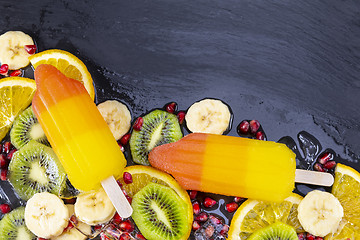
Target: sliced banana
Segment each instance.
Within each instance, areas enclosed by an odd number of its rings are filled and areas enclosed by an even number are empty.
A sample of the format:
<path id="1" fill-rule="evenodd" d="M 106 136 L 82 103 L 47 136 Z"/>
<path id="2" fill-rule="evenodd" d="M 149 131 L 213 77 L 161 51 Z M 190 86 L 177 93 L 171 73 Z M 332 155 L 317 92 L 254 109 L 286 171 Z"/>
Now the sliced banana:
<path id="1" fill-rule="evenodd" d="M 316 236 L 323 237 L 331 233 L 335 233 L 344 214 L 343 209 L 339 201 L 335 196 L 330 193 L 317 190 L 315 190 L 308 193 L 300 203 L 298 207 L 298 218 L 303 228 L 308 232 Z"/>
<path id="2" fill-rule="evenodd" d="M 115 100 L 108 100 L 96 106 L 107 123 L 110 129 L 116 140 L 118 140 L 129 131 L 131 124 L 131 114 L 127 107 L 127 106 L 120 102 Z"/>
<path id="3" fill-rule="evenodd" d="M 208 133 L 217 134 L 222 134 L 228 129 L 230 122 L 231 118 L 231 114 L 228 106 L 219 100 L 211 99 L 205 99 L 191 105 L 187 112 L 185 117 L 187 128 L 192 132 Z"/>
<path id="4" fill-rule="evenodd" d="M 28 58 L 31 56 L 24 48 L 25 45 L 34 45 L 33 39 L 28 35 L 20 31 L 8 31 L 0 36 L 0 60 L 1 64 L 8 64 L 10 70 L 14 70 L 22 68 L 27 66 L 30 62 Z"/>
<path id="5" fill-rule="evenodd" d="M 51 240 L 83 240 L 87 239 L 87 237 L 76 229 L 75 227 L 71 228 L 71 229 L 63 231 L 64 232 L 60 235 L 56 237 L 51 238 Z M 77 229 L 78 228 L 84 233 L 88 235 L 92 234 L 91 233 L 91 226 L 80 221 L 79 221 L 77 225 Z M 66 205 L 69 211 L 70 216 L 72 216 L 74 213 L 74 205 L 70 204 Z"/>
<path id="6" fill-rule="evenodd" d="M 116 211 L 114 207 L 109 198 L 102 187 L 98 191 L 94 191 L 82 194 L 78 197 L 74 206 L 75 210 L 75 214 L 79 220 L 90 225 L 95 225 L 104 223 L 110 221 L 114 215 Z"/>
<path id="7" fill-rule="evenodd" d="M 41 192 L 43 193 L 38 193 L 28 200 L 25 209 L 25 223 L 29 230 L 39 237 L 45 238 L 47 239 L 56 236 L 60 235 L 68 224 L 69 218 L 70 218 L 68 209 L 60 198 L 53 194 L 46 192 Z"/>

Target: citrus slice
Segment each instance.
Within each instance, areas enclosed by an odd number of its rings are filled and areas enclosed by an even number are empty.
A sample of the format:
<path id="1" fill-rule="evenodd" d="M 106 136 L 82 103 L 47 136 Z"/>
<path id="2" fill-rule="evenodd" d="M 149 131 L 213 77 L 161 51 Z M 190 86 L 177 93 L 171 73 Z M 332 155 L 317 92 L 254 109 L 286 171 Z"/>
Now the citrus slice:
<path id="1" fill-rule="evenodd" d="M 187 239 L 190 233 L 193 220 L 193 211 L 191 202 L 188 194 L 177 182 L 177 181 L 168 174 L 149 166 L 137 165 L 125 167 L 124 172 L 131 173 L 133 182 L 127 185 L 121 177 L 118 181 L 122 184 L 122 187 L 131 198 L 139 191 L 149 183 L 151 182 L 161 184 L 171 188 L 184 200 L 188 208 L 187 212 L 188 218 L 188 235 L 183 239 Z"/>
<path id="2" fill-rule="evenodd" d="M 297 209 L 298 205 L 302 199 L 300 195 L 293 193 L 281 203 L 277 203 L 254 200 L 249 199 L 244 202 L 238 209 L 234 215 L 229 228 L 228 239 L 237 240 L 247 239 L 252 233 L 269 225 L 276 222 L 283 222 L 295 228 L 296 232 L 304 232 L 299 221 L 297 217 Z"/>
<path id="3" fill-rule="evenodd" d="M 59 70 L 65 75 L 70 78 L 77 80 L 83 83 L 85 87 L 92 99 L 94 99 L 95 95 L 92 77 L 91 76 L 84 63 L 78 58 L 72 54 L 66 51 L 56 49 L 48 50 L 33 55 L 28 58 L 35 69 L 41 64 L 48 64 L 54 66 Z"/>
<path id="4" fill-rule="evenodd" d="M 341 204 L 344 210 L 344 216 L 342 222 L 341 222 L 337 232 L 331 236 L 329 235 L 324 239 L 329 240 L 337 240 L 352 239 L 350 240 L 360 239 L 360 173 L 354 169 L 348 166 L 338 163 L 335 172 L 335 180 L 332 189 L 332 194 L 337 197 Z"/>
<path id="5" fill-rule="evenodd" d="M 31 102 L 36 89 L 36 85 L 34 80 L 26 78 L 18 77 L 8 77 L 0 80 L 0 141 L 4 138 L 10 129 L 13 122 L 19 113 L 29 106 Z"/>

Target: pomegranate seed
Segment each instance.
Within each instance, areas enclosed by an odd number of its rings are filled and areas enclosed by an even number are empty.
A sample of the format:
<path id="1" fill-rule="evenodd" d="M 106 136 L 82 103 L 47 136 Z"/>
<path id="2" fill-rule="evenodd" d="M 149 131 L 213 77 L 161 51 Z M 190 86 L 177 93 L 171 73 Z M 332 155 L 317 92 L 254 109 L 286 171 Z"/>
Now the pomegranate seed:
<path id="1" fill-rule="evenodd" d="M 223 227 L 220 232 L 220 234 L 224 236 L 228 233 L 229 227 L 228 225 L 223 225 Z"/>
<path id="2" fill-rule="evenodd" d="M 37 237 L 37 240 L 49 240 L 44 238 L 38 237 Z"/>
<path id="3" fill-rule="evenodd" d="M 323 238 L 321 237 L 316 237 L 315 240 L 323 240 Z"/>
<path id="4" fill-rule="evenodd" d="M 2 168 L 6 168 L 8 164 L 8 162 L 7 158 L 5 154 L 0 154 L 0 167 Z"/>
<path id="5" fill-rule="evenodd" d="M 230 213 L 234 212 L 239 207 L 237 203 L 236 202 L 233 202 L 226 204 L 226 210 Z"/>
<path id="6" fill-rule="evenodd" d="M 125 232 L 121 234 L 119 240 L 130 240 L 131 238 L 131 236 L 129 235 L 130 234 Z"/>
<path id="7" fill-rule="evenodd" d="M 259 121 L 255 120 L 251 120 L 249 124 L 250 126 L 250 131 L 253 135 L 254 134 L 259 130 L 260 126 L 260 125 Z"/>
<path id="8" fill-rule="evenodd" d="M 239 124 L 237 129 L 238 133 L 243 134 L 248 134 L 250 127 L 250 125 L 248 121 L 246 120 L 244 120 Z"/>
<path id="9" fill-rule="evenodd" d="M 6 158 L 9 160 L 11 160 L 13 156 L 13 155 L 17 150 L 18 149 L 14 149 L 10 150 L 11 151 L 7 154 Z"/>
<path id="10" fill-rule="evenodd" d="M 132 198 L 131 197 L 126 195 L 126 198 L 131 205 L 132 202 Z"/>
<path id="11" fill-rule="evenodd" d="M 133 182 L 132 175 L 128 172 L 124 172 L 123 175 L 123 179 L 126 184 L 129 184 Z"/>
<path id="12" fill-rule="evenodd" d="M 326 162 L 324 165 L 325 168 L 328 169 L 332 169 L 336 166 L 336 162 L 333 160 Z"/>
<path id="13" fill-rule="evenodd" d="M 136 239 L 142 240 L 146 240 L 146 239 L 142 234 L 138 233 L 136 233 L 135 236 Z"/>
<path id="14" fill-rule="evenodd" d="M 262 131 L 258 131 L 257 133 L 256 131 L 256 139 L 260 140 L 264 140 L 265 138 L 265 136 L 263 132 Z"/>
<path id="15" fill-rule="evenodd" d="M 72 229 L 73 227 L 74 229 L 74 225 L 69 221 L 67 227 L 62 231 L 68 231 Z"/>
<path id="16" fill-rule="evenodd" d="M 11 209 L 9 205 L 7 204 L 1 204 L 0 206 L 0 210 L 2 214 L 6 214 L 6 213 L 10 212 Z"/>
<path id="17" fill-rule="evenodd" d="M 177 108 L 177 104 L 174 102 L 172 102 L 166 105 L 166 111 L 170 113 L 174 113 L 175 112 Z"/>
<path id="18" fill-rule="evenodd" d="M 142 127 L 143 123 L 143 119 L 144 118 L 141 117 L 137 118 L 133 126 L 133 129 L 137 131 L 140 131 Z"/>
<path id="19" fill-rule="evenodd" d="M 122 221 L 123 220 L 117 212 L 116 212 L 112 220 L 115 224 L 120 224 Z"/>
<path id="20" fill-rule="evenodd" d="M 95 226 L 94 227 L 95 232 L 96 231 L 100 231 L 102 229 L 102 225 L 97 225 Z"/>
<path id="21" fill-rule="evenodd" d="M 117 183 L 121 189 L 122 185 L 123 186 L 121 182 L 118 180 L 117 179 Z"/>
<path id="22" fill-rule="evenodd" d="M 129 133 L 127 134 L 126 134 L 120 139 L 120 143 L 124 146 L 127 145 L 131 136 L 131 134 Z"/>
<path id="23" fill-rule="evenodd" d="M 101 232 L 100 235 L 101 240 L 111 240 L 105 233 Z"/>
<path id="24" fill-rule="evenodd" d="M 200 206 L 199 202 L 195 201 L 195 203 L 194 201 L 192 205 L 193 207 L 193 212 L 196 216 L 197 215 L 200 213 Z"/>
<path id="25" fill-rule="evenodd" d="M 9 153 L 12 147 L 12 144 L 9 142 L 5 142 L 3 145 L 3 153 L 4 151 L 7 155 Z"/>
<path id="26" fill-rule="evenodd" d="M 318 157 L 318 161 L 320 164 L 324 164 L 330 160 L 332 160 L 334 156 L 333 155 L 333 154 L 329 152 L 325 152 L 323 153 Z"/>
<path id="27" fill-rule="evenodd" d="M 193 221 L 192 227 L 193 231 L 195 231 L 199 229 L 200 227 L 200 225 L 198 221 Z"/>
<path id="28" fill-rule="evenodd" d="M 323 167 L 320 163 L 315 163 L 313 168 L 317 171 L 321 172 L 325 172 L 324 168 Z"/>
<path id="29" fill-rule="evenodd" d="M 206 208 L 210 208 L 214 206 L 216 203 L 216 201 L 209 197 L 206 197 L 203 203 L 203 204 Z"/>
<path id="30" fill-rule="evenodd" d="M 3 64 L 2 66 L 1 64 L 0 70 L 0 74 L 3 75 L 7 75 L 9 68 L 8 64 Z"/>
<path id="31" fill-rule="evenodd" d="M 4 145 L 0 144 L 0 153 L 4 152 L 3 151 L 3 146 Z"/>
<path id="32" fill-rule="evenodd" d="M 76 200 L 76 198 L 73 198 L 69 199 L 64 199 L 62 200 L 66 203 L 64 204 L 75 204 Z"/>
<path id="33" fill-rule="evenodd" d="M 222 220 L 217 217 L 213 215 L 209 215 L 209 218 L 214 225 L 217 225 L 222 224 Z"/>
<path id="34" fill-rule="evenodd" d="M 210 239 L 211 235 L 212 237 L 213 235 L 215 231 L 215 230 L 214 226 L 210 225 L 208 225 L 205 230 L 205 235 L 206 239 Z"/>
<path id="35" fill-rule="evenodd" d="M 36 45 L 25 45 L 24 47 L 27 52 L 31 55 L 33 55 L 36 51 Z"/>
<path id="36" fill-rule="evenodd" d="M 243 198 L 239 197 L 234 197 L 234 202 L 239 203 L 240 203 Z"/>
<path id="37" fill-rule="evenodd" d="M 192 199 L 192 200 L 196 198 L 198 192 L 195 190 L 191 190 L 189 193 L 190 199 Z"/>
<path id="38" fill-rule="evenodd" d="M 0 180 L 5 181 L 7 180 L 7 174 L 8 170 L 6 169 L 1 169 L 0 172 L 1 170 L 0 176 Z"/>
<path id="39" fill-rule="evenodd" d="M 180 125 L 181 124 L 182 124 L 185 118 L 186 113 L 182 111 L 181 111 L 179 113 L 178 111 L 177 117 Z"/>
<path id="40" fill-rule="evenodd" d="M 134 226 L 132 222 L 130 220 L 126 220 L 122 222 L 119 225 L 120 229 L 123 231 L 132 232 L 134 230 Z"/>
<path id="41" fill-rule="evenodd" d="M 306 233 L 299 233 L 298 235 L 298 239 L 301 240 L 306 240 Z"/>
<path id="42" fill-rule="evenodd" d="M 195 220 L 199 222 L 203 222 L 207 221 L 208 217 L 207 213 L 203 212 L 202 212 L 197 216 L 196 215 Z"/>
<path id="43" fill-rule="evenodd" d="M 118 146 L 119 146 L 121 151 L 124 152 L 125 150 L 125 149 L 122 144 L 118 142 Z"/>
<path id="44" fill-rule="evenodd" d="M 307 233 L 306 238 L 308 240 L 315 240 L 315 236 L 314 236 L 309 233 Z"/>
<path id="45" fill-rule="evenodd" d="M 18 76 L 22 75 L 22 72 L 19 68 L 19 70 L 12 71 L 10 74 L 10 76 Z"/>

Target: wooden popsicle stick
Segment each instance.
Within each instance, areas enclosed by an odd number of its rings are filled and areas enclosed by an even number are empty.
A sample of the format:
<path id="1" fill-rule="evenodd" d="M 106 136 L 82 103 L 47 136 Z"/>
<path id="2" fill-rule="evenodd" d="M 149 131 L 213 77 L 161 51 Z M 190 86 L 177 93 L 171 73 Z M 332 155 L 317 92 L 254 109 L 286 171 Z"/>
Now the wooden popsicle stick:
<path id="1" fill-rule="evenodd" d="M 334 179 L 332 175 L 329 173 L 319 172 L 306 170 L 300 169 L 296 169 L 295 174 L 295 182 L 300 183 L 310 184 L 313 185 L 330 186 L 334 183 Z"/>
<path id="2" fill-rule="evenodd" d="M 132 207 L 131 206 L 120 187 L 113 176 L 111 176 L 101 182 L 101 184 L 105 191 L 115 208 L 118 213 L 122 218 L 126 218 L 130 217 L 133 211 Z"/>

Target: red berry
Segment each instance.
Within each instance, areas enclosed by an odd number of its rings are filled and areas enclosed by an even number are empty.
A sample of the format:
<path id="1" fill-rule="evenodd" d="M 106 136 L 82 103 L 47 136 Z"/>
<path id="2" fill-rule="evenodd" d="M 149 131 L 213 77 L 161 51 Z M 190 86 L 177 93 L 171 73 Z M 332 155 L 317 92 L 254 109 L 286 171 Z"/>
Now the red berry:
<path id="1" fill-rule="evenodd" d="M 203 204 L 206 208 L 210 208 L 214 206 L 216 203 L 216 201 L 209 197 L 206 197 L 204 200 Z"/>
<path id="2" fill-rule="evenodd" d="M 262 131 L 258 131 L 257 133 L 256 131 L 256 139 L 260 140 L 264 140 L 265 138 L 265 136 L 263 132 Z"/>
<path id="3" fill-rule="evenodd" d="M 195 220 L 199 222 L 203 222 L 207 221 L 208 217 L 207 213 L 203 212 L 202 212 L 197 216 L 196 215 Z"/>
<path id="4" fill-rule="evenodd" d="M 132 232 L 134 230 L 134 226 L 132 222 L 130 220 L 126 220 L 122 222 L 119 225 L 120 229 L 123 231 Z"/>
<path id="5" fill-rule="evenodd" d="M 2 64 L 0 68 L 0 74 L 3 75 L 7 75 L 9 68 L 8 64 Z"/>
<path id="6" fill-rule="evenodd" d="M 5 154 L 0 154 L 0 168 L 6 168 L 8 164 L 8 160 Z"/>
<path id="7" fill-rule="evenodd" d="M 185 118 L 186 113 L 182 111 L 181 111 L 179 113 L 178 111 L 177 117 L 180 125 L 181 124 L 182 124 Z"/>
<path id="8" fill-rule="evenodd" d="M 200 213 L 200 206 L 199 202 L 195 201 L 195 203 L 194 201 L 192 205 L 193 207 L 193 212 L 196 216 L 197 215 Z"/>
<path id="9" fill-rule="evenodd" d="M 31 55 L 33 55 L 36 51 L 36 45 L 25 45 L 24 47 L 27 52 Z"/>
<path id="10" fill-rule="evenodd" d="M 244 120 L 239 124 L 237 129 L 238 133 L 243 134 L 248 134 L 250 127 L 250 125 L 248 121 L 246 120 Z"/>
<path id="11" fill-rule="evenodd" d="M 1 204 L 0 206 L 0 210 L 2 214 L 6 214 L 6 213 L 10 212 L 11 209 L 9 205 L 7 204 Z"/>
<path id="12" fill-rule="evenodd" d="M 123 175 L 123 179 L 126 184 L 129 184 L 133 182 L 132 175 L 128 172 L 124 172 Z"/>
<path id="13" fill-rule="evenodd" d="M 234 202 L 239 203 L 240 203 L 243 198 L 239 197 L 234 197 Z"/>
<path id="14" fill-rule="evenodd" d="M 10 150 L 11 151 L 7 154 L 6 158 L 9 160 L 11 160 L 13 156 L 13 155 L 17 150 L 18 149 L 14 149 Z"/>
<path id="15" fill-rule="evenodd" d="M 254 134 L 259 130 L 260 126 L 260 125 L 259 121 L 255 120 L 251 120 L 249 124 L 250 126 L 250 131 L 253 135 Z"/>
<path id="16" fill-rule="evenodd" d="M 195 231 L 199 229 L 200 227 L 200 225 L 198 221 L 193 221 L 192 227 L 193 231 Z"/>
<path id="17" fill-rule="evenodd" d="M 324 164 L 330 160 L 332 160 L 334 156 L 333 155 L 333 154 L 329 152 L 325 152 L 323 153 L 318 157 L 318 161 L 320 164 Z"/>
<path id="18" fill-rule="evenodd" d="M 143 123 L 143 119 L 144 118 L 140 117 L 139 118 L 138 117 L 134 123 L 133 128 L 133 129 L 137 131 L 140 131 L 142 127 Z"/>
<path id="19" fill-rule="evenodd" d="M 320 163 L 315 163 L 313 169 L 314 167 L 314 170 L 321 172 L 325 172 L 325 171 L 323 167 Z"/>
<path id="20" fill-rule="evenodd" d="M 120 139 L 120 143 L 124 146 L 127 145 L 131 136 L 131 134 L 129 133 L 127 134 L 126 134 Z"/>
<path id="21" fill-rule="evenodd" d="M 9 142 L 5 142 L 3 145 L 3 153 L 4 151 L 7 155 L 9 153 L 12 147 L 12 144 Z"/>
<path id="22" fill-rule="evenodd" d="M 196 198 L 198 192 L 195 190 L 191 190 L 189 193 L 190 199 L 192 200 Z"/>
<path id="23" fill-rule="evenodd" d="M 117 212 L 116 212 L 112 220 L 115 224 L 120 224 L 122 221 L 123 220 Z"/>
<path id="24" fill-rule="evenodd" d="M 141 240 L 146 240 L 146 239 L 142 234 L 138 233 L 136 233 L 135 236 L 136 239 Z"/>
<path id="25" fill-rule="evenodd" d="M 307 233 L 306 238 L 308 240 L 315 240 L 315 236 L 314 236 L 309 233 Z"/>
<path id="26" fill-rule="evenodd" d="M 22 75 L 22 71 L 19 69 L 20 70 L 15 70 L 10 73 L 10 76 L 18 76 Z"/>
<path id="27" fill-rule="evenodd" d="M 227 204 L 226 205 L 226 210 L 231 213 L 235 211 L 239 206 L 236 202 L 232 202 Z"/>
<path id="28" fill-rule="evenodd" d="M 170 113 L 174 113 L 175 112 L 177 108 L 177 104 L 174 102 L 172 102 L 166 105 L 166 111 Z"/>
<path id="29" fill-rule="evenodd" d="M 0 180 L 5 181 L 7 180 L 7 174 L 8 170 L 6 169 L 1 169 L 0 172 L 1 170 L 0 175 Z"/>
<path id="30" fill-rule="evenodd" d="M 336 166 L 336 162 L 334 160 L 330 160 L 332 161 L 329 161 L 324 164 L 324 168 L 328 169 L 332 169 Z"/>

